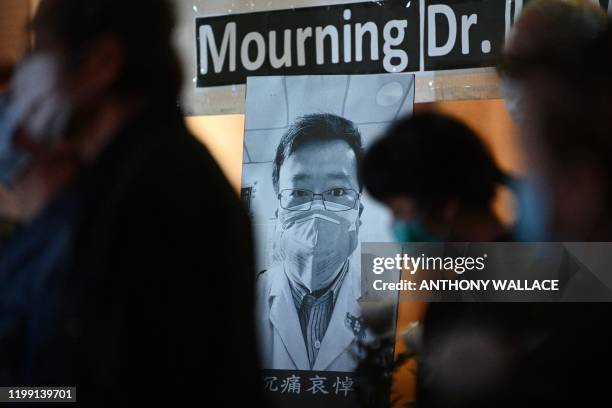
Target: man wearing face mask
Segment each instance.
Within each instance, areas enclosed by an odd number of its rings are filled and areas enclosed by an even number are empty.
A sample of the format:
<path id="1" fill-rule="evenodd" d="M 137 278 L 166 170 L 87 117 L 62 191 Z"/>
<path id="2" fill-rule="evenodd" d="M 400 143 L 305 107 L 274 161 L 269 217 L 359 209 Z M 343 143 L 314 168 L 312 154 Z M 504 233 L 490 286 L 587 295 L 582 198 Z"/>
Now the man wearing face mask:
<path id="1" fill-rule="evenodd" d="M 172 45 L 174 18 L 172 2 L 161 0 L 42 0 L 32 26 L 36 43 L 33 52 L 20 63 L 9 88 L 4 131 L 0 135 L 0 179 L 21 204 L 23 222 L 0 252 L 0 385 L 5 386 L 76 386 L 80 406 L 189 406 L 193 395 L 177 389 L 196 389 L 212 401 L 231 397 L 237 383 L 256 407 L 260 405 L 257 358 L 252 317 L 254 276 L 251 235 L 248 219 L 236 195 L 210 154 L 187 130 L 177 102 L 182 81 L 181 68 Z M 206 369 L 213 369 L 218 380 L 207 384 Z M 229 286 L 231 291 L 210 290 Z"/>
<path id="2" fill-rule="evenodd" d="M 612 242 L 612 121 L 609 114 L 612 101 L 612 21 L 602 10 L 585 1 L 538 0 L 529 3 L 516 23 L 505 47 L 500 69 L 506 102 L 519 128 L 527 165 L 527 176 L 532 186 L 522 194 L 528 217 L 518 231 L 520 238 L 529 241 Z M 612 308 L 609 302 L 595 303 L 567 303 L 538 305 L 541 340 L 535 344 L 520 368 L 525 383 L 537 384 L 529 390 L 549 406 L 576 406 L 585 404 L 585 395 L 592 401 L 609 400 L 609 379 L 602 374 L 612 363 L 612 329 Z M 577 288 L 585 288 L 585 279 L 580 276 L 571 282 Z"/>
<path id="3" fill-rule="evenodd" d="M 278 147 L 273 169 L 273 181 L 278 200 L 275 252 L 276 265 L 259 275 L 257 285 L 257 315 L 263 368 L 326 371 L 352 371 L 356 365 L 354 350 L 355 343 L 365 337 L 365 330 L 360 318 L 360 273 L 352 259 L 358 244 L 361 213 L 363 209 L 360 201 L 361 185 L 358 175 L 358 167 L 362 157 L 362 143 L 360 133 L 352 122 L 331 114 L 312 114 L 298 119 L 286 132 Z"/>
<path id="4" fill-rule="evenodd" d="M 454 242 L 491 241 L 505 240 L 508 233 L 495 211 L 493 205 L 497 189 L 512 180 L 500 168 L 486 146 L 472 129 L 456 119 L 438 113 L 419 113 L 396 123 L 367 153 L 362 171 L 365 185 L 371 194 L 390 208 L 395 216 L 393 231 L 398 242 Z"/>

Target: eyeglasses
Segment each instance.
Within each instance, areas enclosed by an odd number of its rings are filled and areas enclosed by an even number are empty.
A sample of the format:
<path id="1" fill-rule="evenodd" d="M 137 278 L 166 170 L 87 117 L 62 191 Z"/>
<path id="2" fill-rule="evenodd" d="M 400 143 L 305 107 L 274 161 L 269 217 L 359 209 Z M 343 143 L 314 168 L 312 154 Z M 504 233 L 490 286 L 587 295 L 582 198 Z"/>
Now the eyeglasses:
<path id="1" fill-rule="evenodd" d="M 290 189 L 282 190 L 278 196 L 280 202 L 281 208 L 291 211 L 309 211 L 315 198 L 321 196 L 325 210 L 336 212 L 347 211 L 355 208 L 356 204 L 360 197 L 360 194 L 354 190 L 342 188 L 334 188 L 320 194 L 316 194 L 310 190 L 298 189 Z"/>

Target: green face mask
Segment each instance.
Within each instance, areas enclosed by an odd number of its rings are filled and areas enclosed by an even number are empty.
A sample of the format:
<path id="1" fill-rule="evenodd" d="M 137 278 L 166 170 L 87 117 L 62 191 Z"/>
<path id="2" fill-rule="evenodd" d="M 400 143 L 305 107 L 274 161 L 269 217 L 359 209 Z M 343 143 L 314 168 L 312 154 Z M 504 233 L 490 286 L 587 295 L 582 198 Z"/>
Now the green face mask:
<path id="1" fill-rule="evenodd" d="M 428 232 L 425 226 L 420 221 L 412 221 L 398 220 L 393 223 L 393 234 L 397 242 L 410 242 L 414 243 L 419 242 L 438 242 L 441 240 Z"/>

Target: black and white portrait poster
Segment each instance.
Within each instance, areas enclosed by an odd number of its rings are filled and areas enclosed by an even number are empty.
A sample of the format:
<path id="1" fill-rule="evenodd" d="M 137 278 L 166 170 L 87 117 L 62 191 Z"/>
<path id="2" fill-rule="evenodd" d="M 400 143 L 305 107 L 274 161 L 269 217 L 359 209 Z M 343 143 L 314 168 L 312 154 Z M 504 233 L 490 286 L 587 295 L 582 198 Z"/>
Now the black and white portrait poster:
<path id="1" fill-rule="evenodd" d="M 381 74 L 377 75 L 341 75 L 250 77 L 247 82 L 246 118 L 242 186 L 242 197 L 254 224 L 258 263 L 256 316 L 262 365 L 268 374 L 264 385 L 268 392 L 344 397 L 352 390 L 350 377 L 336 374 L 354 372 L 358 362 L 356 350 L 360 341 L 367 341 L 368 331 L 362 320 L 361 294 L 360 242 L 392 242 L 390 231 L 391 215 L 364 192 L 358 170 L 364 152 L 396 118 L 412 114 L 414 95 L 414 76 L 409 74 Z M 322 373 L 336 373 L 333 377 Z"/>

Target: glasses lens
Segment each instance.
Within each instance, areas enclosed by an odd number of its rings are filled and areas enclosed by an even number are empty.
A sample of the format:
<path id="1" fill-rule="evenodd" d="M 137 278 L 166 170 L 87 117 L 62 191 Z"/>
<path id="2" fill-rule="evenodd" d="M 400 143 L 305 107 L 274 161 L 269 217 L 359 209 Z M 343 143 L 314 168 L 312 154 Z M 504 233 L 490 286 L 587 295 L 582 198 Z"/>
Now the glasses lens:
<path id="1" fill-rule="evenodd" d="M 306 190 L 302 190 L 297 189 L 293 190 L 285 190 L 281 192 L 281 207 L 288 210 L 297 211 L 306 211 L 310 209 L 313 198 L 313 193 Z"/>
<path id="2" fill-rule="evenodd" d="M 353 190 L 341 188 L 337 188 L 328 191 L 323 194 L 326 206 L 329 211 L 344 211 L 349 210 L 354 208 L 357 198 L 357 193 Z"/>

